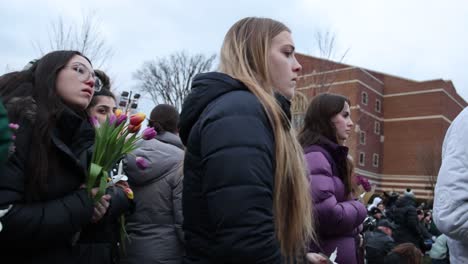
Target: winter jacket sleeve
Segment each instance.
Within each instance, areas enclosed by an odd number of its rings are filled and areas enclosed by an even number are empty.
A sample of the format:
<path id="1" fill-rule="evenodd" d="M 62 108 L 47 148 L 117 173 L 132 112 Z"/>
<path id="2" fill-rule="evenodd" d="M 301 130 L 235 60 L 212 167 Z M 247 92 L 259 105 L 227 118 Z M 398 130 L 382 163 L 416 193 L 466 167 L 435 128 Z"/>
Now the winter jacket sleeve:
<path id="1" fill-rule="evenodd" d="M 432 238 L 432 234 L 430 233 L 429 232 L 426 227 L 425 227 L 423 223 L 420 222 L 418 226 L 420 231 L 420 233 L 424 239 L 430 239 Z"/>
<path id="2" fill-rule="evenodd" d="M 453 122 L 449 128 L 445 137 L 442 149 L 442 162 L 437 181 L 435 190 L 434 209 L 433 218 L 439 230 L 451 238 L 460 241 L 464 241 L 465 245 L 468 244 L 466 240 L 468 236 L 468 158 L 468 108 L 465 108 Z"/>
<path id="3" fill-rule="evenodd" d="M 200 127 L 201 143 L 201 155 L 204 174 L 202 182 L 202 191 L 205 195 L 208 209 L 210 224 L 216 227 L 216 235 L 215 239 L 217 247 L 213 249 L 213 255 L 221 259 L 228 259 L 233 263 L 279 263 L 281 259 L 279 246 L 275 234 L 273 211 L 273 197 L 274 159 L 272 151 L 274 144 L 271 128 L 268 123 L 265 113 L 255 96 L 245 91 L 230 92 L 224 99 L 213 103 L 203 119 Z"/>
<path id="4" fill-rule="evenodd" d="M 184 235 L 182 227 L 183 222 L 182 201 L 183 179 L 181 166 L 175 169 L 179 171 L 181 171 L 174 174 L 176 176 L 173 183 L 172 195 L 173 215 L 174 213 L 175 226 L 178 238 L 182 243 L 186 240 L 184 240 Z"/>
<path id="5" fill-rule="evenodd" d="M 310 188 L 314 204 L 315 214 L 318 219 L 319 227 L 321 233 L 330 235 L 351 233 L 362 224 L 366 216 L 366 209 L 364 205 L 358 201 L 352 200 L 338 202 L 336 196 L 336 187 L 340 179 L 333 176 L 331 166 L 322 153 L 318 152 L 312 152 L 305 154 L 309 169 L 309 176 Z"/>
<path id="6" fill-rule="evenodd" d="M 108 210 L 106 214 L 106 217 L 108 217 L 112 219 L 120 217 L 123 213 L 125 213 L 130 210 L 131 206 L 132 206 L 132 202 L 126 195 L 122 188 L 116 186 L 113 188 L 109 188 L 106 193 L 110 194 L 111 196 L 110 204 Z"/>
<path id="7" fill-rule="evenodd" d="M 90 222 L 93 211 L 93 201 L 88 195 L 85 189 L 77 190 L 66 195 L 58 199 L 39 202 L 29 203 L 25 203 L 25 188 L 26 176 L 24 171 L 29 144 L 22 141 L 22 135 L 18 134 L 16 151 L 0 169 L 0 208 L 2 209 L 12 205 L 11 210 L 0 219 L 4 229 L 0 232 L 0 244 L 13 248 L 39 247 L 46 244 L 50 241 L 71 241 L 73 235 L 81 229 L 81 227 Z"/>

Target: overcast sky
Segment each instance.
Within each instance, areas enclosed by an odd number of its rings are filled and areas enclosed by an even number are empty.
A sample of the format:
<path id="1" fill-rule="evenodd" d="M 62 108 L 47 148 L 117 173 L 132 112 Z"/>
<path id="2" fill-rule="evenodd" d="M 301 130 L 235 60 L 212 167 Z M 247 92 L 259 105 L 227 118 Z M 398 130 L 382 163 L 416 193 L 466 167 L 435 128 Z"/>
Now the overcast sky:
<path id="1" fill-rule="evenodd" d="M 468 64 L 468 2 L 461 0 L 434 1 L 430 0 L 321 0 L 267 0 L 238 0 L 234 1 L 210 0 L 137 0 L 127 1 L 121 0 L 65 1 L 58 0 L 32 1 L 0 1 L 0 74 L 22 68 L 28 61 L 41 55 L 33 44 L 38 42 L 46 46 L 51 23 L 61 16 L 67 24 L 80 24 L 83 15 L 94 11 L 103 36 L 115 53 L 108 61 L 106 69 L 114 79 L 115 89 L 136 91 L 136 82 L 131 76 L 144 62 L 182 50 L 192 53 L 217 54 L 226 32 L 233 23 L 246 16 L 269 17 L 283 22 L 291 28 L 298 52 L 317 56 L 315 37 L 317 31 L 332 31 L 336 36 L 338 55 L 349 49 L 343 62 L 349 64 L 418 81 L 437 79 L 452 80 L 458 92 L 464 99 L 468 100 L 468 76 L 466 68 Z M 146 112 L 154 106 L 146 101 L 142 110 Z"/>

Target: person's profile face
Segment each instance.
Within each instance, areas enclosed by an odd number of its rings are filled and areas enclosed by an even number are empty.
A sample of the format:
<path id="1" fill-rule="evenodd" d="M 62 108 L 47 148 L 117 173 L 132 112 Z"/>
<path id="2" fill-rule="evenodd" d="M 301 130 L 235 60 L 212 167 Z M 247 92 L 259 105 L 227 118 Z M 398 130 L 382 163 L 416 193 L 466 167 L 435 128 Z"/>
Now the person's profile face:
<path id="1" fill-rule="evenodd" d="M 294 95 L 298 75 L 302 68 L 295 56 L 295 46 L 290 32 L 286 31 L 283 31 L 272 39 L 270 48 L 268 62 L 269 60 L 269 73 L 273 87 L 278 92 L 290 100 Z"/>
<path id="2" fill-rule="evenodd" d="M 332 117 L 331 122 L 334 124 L 338 141 L 343 142 L 349 137 L 352 131 L 352 128 L 354 124 L 352 121 L 351 116 L 349 104 L 346 101 L 341 112 Z"/>

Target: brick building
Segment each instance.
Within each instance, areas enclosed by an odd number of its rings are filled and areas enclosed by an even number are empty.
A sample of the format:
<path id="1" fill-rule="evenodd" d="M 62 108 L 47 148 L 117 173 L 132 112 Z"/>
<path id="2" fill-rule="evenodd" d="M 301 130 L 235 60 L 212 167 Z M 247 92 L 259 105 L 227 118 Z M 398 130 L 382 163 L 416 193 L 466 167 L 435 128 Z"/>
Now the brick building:
<path id="1" fill-rule="evenodd" d="M 320 93 L 326 92 L 342 94 L 351 100 L 351 115 L 355 125 L 355 131 L 346 143 L 354 160 L 356 167 L 356 172 L 369 178 L 377 186 L 376 191 L 394 191 L 401 192 L 407 188 L 412 188 L 418 198 L 428 199 L 433 197 L 433 190 L 440 163 L 441 148 L 445 133 L 451 122 L 463 108 L 467 106 L 466 101 L 458 95 L 451 81 L 447 81 L 440 79 L 420 82 L 373 71 L 354 66 L 333 62 L 297 53 L 297 58 L 304 68 L 298 80 L 297 93 L 293 101 L 293 121 L 296 127 L 302 125 L 303 115 L 308 103 L 312 97 Z"/>

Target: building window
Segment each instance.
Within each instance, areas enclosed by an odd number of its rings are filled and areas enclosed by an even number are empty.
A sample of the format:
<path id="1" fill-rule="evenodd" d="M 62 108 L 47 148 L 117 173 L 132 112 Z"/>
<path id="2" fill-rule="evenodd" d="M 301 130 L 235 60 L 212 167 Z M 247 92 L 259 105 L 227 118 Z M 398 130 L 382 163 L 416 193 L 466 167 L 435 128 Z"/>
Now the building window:
<path id="1" fill-rule="evenodd" d="M 380 113 L 381 111 L 381 101 L 378 99 L 376 99 L 375 107 L 375 111 Z"/>
<path id="2" fill-rule="evenodd" d="M 361 145 L 365 145 L 366 143 L 366 133 L 364 131 L 360 131 L 359 138 L 360 143 Z"/>
<path id="3" fill-rule="evenodd" d="M 362 104 L 367 105 L 368 103 L 368 94 L 366 92 L 362 92 L 361 96 L 361 100 Z"/>
<path id="4" fill-rule="evenodd" d="M 359 165 L 361 166 L 365 166 L 365 154 L 364 152 L 360 152 L 359 155 Z"/>
<path id="5" fill-rule="evenodd" d="M 379 121 L 375 121 L 374 126 L 374 130 L 375 134 L 380 135 L 380 123 Z"/>
<path id="6" fill-rule="evenodd" d="M 372 161 L 373 167 L 379 167 L 379 155 L 375 153 L 373 155 L 373 163 Z"/>

